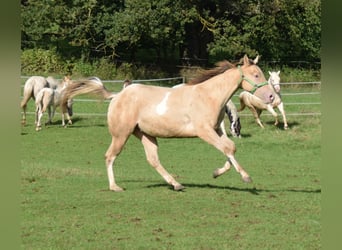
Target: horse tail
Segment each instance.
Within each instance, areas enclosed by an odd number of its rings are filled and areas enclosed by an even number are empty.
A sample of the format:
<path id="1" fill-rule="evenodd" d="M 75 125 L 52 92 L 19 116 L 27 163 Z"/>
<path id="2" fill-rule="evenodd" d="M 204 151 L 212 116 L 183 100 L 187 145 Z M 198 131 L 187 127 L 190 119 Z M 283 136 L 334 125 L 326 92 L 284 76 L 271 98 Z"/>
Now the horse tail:
<path id="1" fill-rule="evenodd" d="M 52 89 L 48 88 L 50 89 L 43 89 L 42 92 L 43 92 L 41 102 L 42 109 L 41 110 L 43 114 L 51 103 L 54 97 L 54 93 Z"/>
<path id="2" fill-rule="evenodd" d="M 100 79 L 96 77 L 86 79 L 82 80 L 76 80 L 71 83 L 67 86 L 66 87 L 63 92 L 63 96 L 61 104 L 63 111 L 66 110 L 67 102 L 74 97 L 78 95 L 86 94 L 90 94 L 100 98 L 107 99 L 112 99 L 117 93 L 110 92 L 103 84 Z"/>

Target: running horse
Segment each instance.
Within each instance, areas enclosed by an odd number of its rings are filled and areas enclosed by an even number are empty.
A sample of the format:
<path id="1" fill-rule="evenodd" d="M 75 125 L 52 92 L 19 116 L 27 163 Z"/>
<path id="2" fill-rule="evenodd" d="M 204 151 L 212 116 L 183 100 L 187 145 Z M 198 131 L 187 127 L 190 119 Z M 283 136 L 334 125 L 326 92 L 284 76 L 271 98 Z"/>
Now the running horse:
<path id="1" fill-rule="evenodd" d="M 264 127 L 260 119 L 260 116 L 263 110 L 267 110 L 271 113 L 275 120 L 274 124 L 276 127 L 279 123 L 278 118 L 278 114 L 275 112 L 274 107 L 277 107 L 282 115 L 284 124 L 284 130 L 288 129 L 288 127 L 283 101 L 282 103 L 280 92 L 280 76 L 279 78 L 280 71 L 276 72 L 269 72 L 270 76 L 268 82 L 269 86 L 275 91 L 274 97 L 272 101 L 268 103 L 266 103 L 260 98 L 254 94 L 246 91 L 241 92 L 239 96 L 240 101 L 240 105 L 239 112 L 243 110 L 247 106 L 251 111 L 258 125 L 262 128 Z"/>
<path id="2" fill-rule="evenodd" d="M 246 91 L 250 91 L 258 85 L 263 84 L 266 80 L 262 71 L 256 64 L 245 55 L 242 60 L 243 65 L 235 65 L 227 61 L 217 62 L 217 67 L 203 72 L 199 76 L 187 83 L 187 87 L 172 88 L 139 84 L 133 84 L 117 93 L 110 92 L 98 80 L 85 80 L 75 81 L 67 87 L 64 96 L 64 102 L 73 97 L 80 94 L 93 93 L 107 99 L 112 99 L 108 108 L 107 118 L 108 128 L 112 138 L 111 143 L 105 154 L 105 159 L 110 191 L 124 191 L 116 182 L 113 169 L 114 163 L 131 134 L 137 137 L 142 143 L 149 163 L 175 191 L 185 189 L 183 185 L 176 181 L 174 177 L 168 173 L 159 160 L 157 137 L 164 138 L 185 138 L 198 137 L 210 144 L 223 153 L 228 158 L 223 167 L 215 170 L 213 176 L 218 177 L 230 169 L 232 164 L 244 182 L 250 182 L 251 178 L 235 158 L 236 147 L 233 141 L 223 134 L 219 127 L 224 115 L 224 106 L 240 86 Z M 272 94 L 267 86 L 263 90 L 262 96 L 267 99 Z"/>

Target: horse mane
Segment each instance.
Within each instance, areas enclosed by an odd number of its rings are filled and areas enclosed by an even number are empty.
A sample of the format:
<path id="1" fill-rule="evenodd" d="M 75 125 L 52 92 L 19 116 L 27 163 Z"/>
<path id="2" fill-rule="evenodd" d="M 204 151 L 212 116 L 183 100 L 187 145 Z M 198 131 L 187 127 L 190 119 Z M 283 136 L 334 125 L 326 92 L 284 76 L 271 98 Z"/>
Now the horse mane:
<path id="1" fill-rule="evenodd" d="M 206 70 L 200 70 L 200 73 L 193 79 L 192 79 L 187 83 L 185 84 L 189 85 L 193 85 L 198 84 L 207 80 L 211 78 L 224 72 L 229 69 L 237 67 L 236 66 L 236 65 L 231 63 L 226 60 L 215 63 L 216 67 L 212 69 Z"/>

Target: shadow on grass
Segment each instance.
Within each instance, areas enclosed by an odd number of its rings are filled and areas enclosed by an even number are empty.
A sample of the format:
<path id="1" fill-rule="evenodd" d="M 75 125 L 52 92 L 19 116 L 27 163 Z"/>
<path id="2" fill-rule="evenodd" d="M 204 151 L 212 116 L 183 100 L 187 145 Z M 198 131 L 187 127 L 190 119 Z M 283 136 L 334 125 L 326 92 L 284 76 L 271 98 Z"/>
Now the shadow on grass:
<path id="1" fill-rule="evenodd" d="M 188 184 L 184 183 L 185 189 L 188 187 L 193 188 L 214 189 L 218 189 L 234 191 L 241 192 L 246 192 L 250 193 L 254 195 L 259 195 L 263 193 L 287 192 L 302 193 L 310 193 L 314 194 L 317 193 L 321 193 L 321 189 L 273 189 L 275 190 L 252 187 L 254 188 L 245 187 L 247 188 L 242 188 L 227 186 L 221 186 L 209 184 L 193 184 L 195 183 Z M 168 187 L 172 190 L 172 186 L 165 184 L 160 183 L 158 184 L 154 184 L 146 186 L 148 188 Z"/>
<path id="2" fill-rule="evenodd" d="M 296 121 L 292 121 L 294 122 L 288 122 L 288 126 L 290 130 L 292 128 L 300 125 L 301 124 Z M 284 127 L 284 123 L 280 121 L 276 127 L 281 130 L 285 130 Z M 271 126 L 273 125 L 274 127 L 274 121 L 268 121 L 264 123 L 268 124 L 267 125 Z"/>

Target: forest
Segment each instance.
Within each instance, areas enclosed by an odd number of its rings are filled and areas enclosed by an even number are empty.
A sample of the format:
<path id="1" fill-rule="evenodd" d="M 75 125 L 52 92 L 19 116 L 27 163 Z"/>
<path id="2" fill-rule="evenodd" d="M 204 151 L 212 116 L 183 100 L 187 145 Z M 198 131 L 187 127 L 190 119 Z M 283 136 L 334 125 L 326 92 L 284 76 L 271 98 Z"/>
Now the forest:
<path id="1" fill-rule="evenodd" d="M 30 65 L 46 57 L 56 58 L 70 69 L 62 68 L 71 72 L 76 62 L 91 63 L 105 60 L 118 66 L 124 63 L 170 68 L 178 66 L 209 66 L 222 59 L 237 60 L 246 54 L 252 57 L 260 54 L 263 62 L 277 62 L 283 65 L 313 68 L 320 68 L 321 36 L 321 0 L 315 0 L 205 0 L 92 0 L 21 0 L 21 37 L 22 65 L 23 71 L 36 71 Z M 59 71 L 51 66 L 48 71 Z"/>

